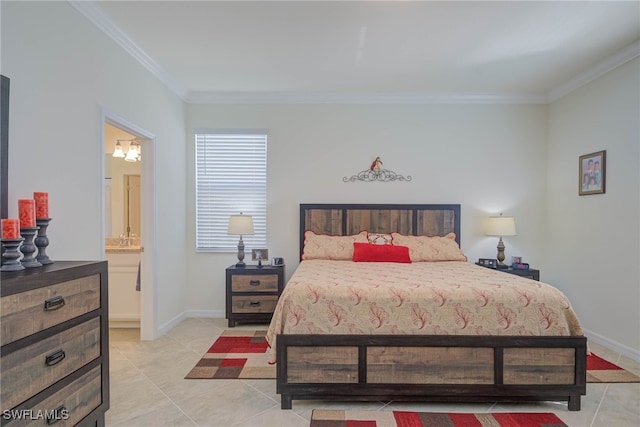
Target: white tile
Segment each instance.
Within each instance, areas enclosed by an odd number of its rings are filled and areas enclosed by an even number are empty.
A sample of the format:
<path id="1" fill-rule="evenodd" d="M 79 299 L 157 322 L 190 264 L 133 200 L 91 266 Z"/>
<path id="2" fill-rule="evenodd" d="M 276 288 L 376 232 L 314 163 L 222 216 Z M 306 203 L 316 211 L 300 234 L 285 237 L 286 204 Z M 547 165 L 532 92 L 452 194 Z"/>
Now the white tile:
<path id="1" fill-rule="evenodd" d="M 106 425 L 122 427 L 168 426 L 235 427 L 308 426 L 312 410 L 316 408 L 354 410 L 402 410 L 432 412 L 499 412 L 510 411 L 553 412 L 571 427 L 623 427 L 640 425 L 640 384 L 587 384 L 587 395 L 581 398 L 582 411 L 568 411 L 566 402 L 504 403 L 442 403 L 420 402 L 348 402 L 313 400 L 294 400 L 292 410 L 280 410 L 280 397 L 275 390 L 275 380 L 184 380 L 186 375 L 224 329 L 228 329 L 226 319 L 191 319 L 185 320 L 157 340 L 140 342 L 138 329 L 110 329 L 110 371 L 111 407 L 106 415 Z M 598 344 L 594 344 L 589 347 L 598 355 L 640 374 L 640 364 Z M 268 325 L 238 325 L 233 329 L 240 330 L 266 329 Z"/>

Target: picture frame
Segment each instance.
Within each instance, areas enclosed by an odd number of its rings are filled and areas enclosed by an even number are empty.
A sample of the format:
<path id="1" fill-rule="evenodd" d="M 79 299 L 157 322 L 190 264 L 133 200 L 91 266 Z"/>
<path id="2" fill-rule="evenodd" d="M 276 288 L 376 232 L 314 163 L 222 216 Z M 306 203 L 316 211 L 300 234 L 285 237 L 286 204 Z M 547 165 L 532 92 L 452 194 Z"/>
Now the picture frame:
<path id="1" fill-rule="evenodd" d="M 251 250 L 252 261 L 266 261 L 269 259 L 268 254 L 268 249 L 264 248 L 257 248 Z"/>
<path id="2" fill-rule="evenodd" d="M 489 268 L 493 268 L 493 269 L 497 268 L 498 264 L 498 263 L 497 259 L 493 259 L 479 258 L 478 262 L 475 264 Z"/>
<path id="3" fill-rule="evenodd" d="M 579 156 L 579 196 L 587 195 L 600 194 L 605 193 L 606 171 L 606 150 L 595 152 Z"/>

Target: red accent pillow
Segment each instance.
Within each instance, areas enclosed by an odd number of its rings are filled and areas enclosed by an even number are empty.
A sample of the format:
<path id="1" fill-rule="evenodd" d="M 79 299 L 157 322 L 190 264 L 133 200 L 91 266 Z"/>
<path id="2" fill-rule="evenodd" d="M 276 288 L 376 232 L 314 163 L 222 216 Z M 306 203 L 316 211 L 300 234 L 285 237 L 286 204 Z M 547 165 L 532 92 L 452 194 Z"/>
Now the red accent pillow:
<path id="1" fill-rule="evenodd" d="M 409 248 L 406 246 L 380 245 L 365 243 L 354 243 L 354 249 L 353 262 L 385 262 L 412 263 L 409 254 Z"/>

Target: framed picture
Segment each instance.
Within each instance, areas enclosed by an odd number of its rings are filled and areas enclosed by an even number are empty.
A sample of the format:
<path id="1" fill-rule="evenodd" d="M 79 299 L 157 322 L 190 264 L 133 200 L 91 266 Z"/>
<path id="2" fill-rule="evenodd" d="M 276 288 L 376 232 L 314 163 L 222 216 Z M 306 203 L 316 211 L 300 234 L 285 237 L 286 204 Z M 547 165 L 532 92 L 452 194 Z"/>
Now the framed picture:
<path id="1" fill-rule="evenodd" d="M 264 248 L 265 249 L 252 249 L 252 261 L 264 261 L 268 260 L 268 249 Z"/>
<path id="2" fill-rule="evenodd" d="M 606 152 L 605 150 L 583 155 L 579 157 L 579 195 L 588 195 L 605 193 L 605 174 Z"/>

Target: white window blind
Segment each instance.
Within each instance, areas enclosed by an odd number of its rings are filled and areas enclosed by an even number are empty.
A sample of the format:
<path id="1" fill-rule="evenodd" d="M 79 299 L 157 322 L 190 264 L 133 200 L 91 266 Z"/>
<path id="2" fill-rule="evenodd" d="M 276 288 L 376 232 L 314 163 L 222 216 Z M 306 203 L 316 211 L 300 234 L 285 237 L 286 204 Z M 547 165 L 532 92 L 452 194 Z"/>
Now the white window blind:
<path id="1" fill-rule="evenodd" d="M 253 216 L 254 236 L 243 236 L 246 251 L 255 248 L 266 248 L 266 181 L 267 177 L 266 162 L 267 135 L 263 133 L 209 133 L 195 135 L 196 153 L 196 249 L 200 251 L 237 252 L 239 236 L 226 234 L 230 215 L 242 213 Z"/>

